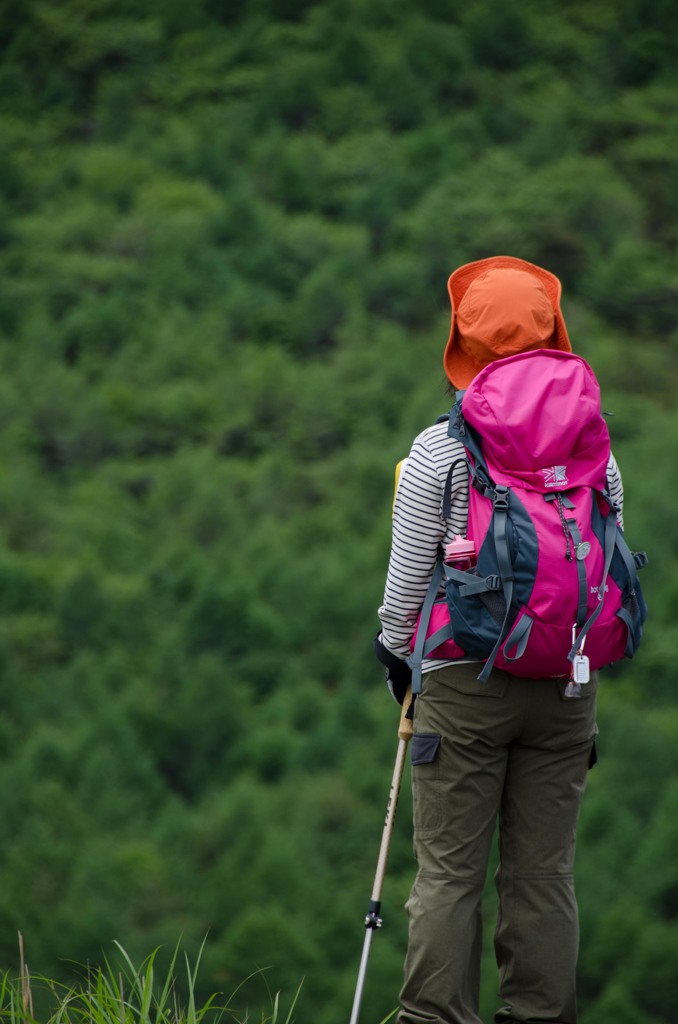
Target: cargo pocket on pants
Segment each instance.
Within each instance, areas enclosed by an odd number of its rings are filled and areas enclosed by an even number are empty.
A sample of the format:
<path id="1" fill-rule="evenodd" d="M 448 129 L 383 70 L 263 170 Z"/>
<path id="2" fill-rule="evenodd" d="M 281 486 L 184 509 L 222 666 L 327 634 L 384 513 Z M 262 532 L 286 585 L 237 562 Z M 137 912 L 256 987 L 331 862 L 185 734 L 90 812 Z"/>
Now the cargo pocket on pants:
<path id="1" fill-rule="evenodd" d="M 416 733 L 412 736 L 411 745 L 412 781 L 413 797 L 413 822 L 415 834 L 423 835 L 430 834 L 439 828 L 442 821 L 438 755 L 441 741 L 440 735 L 432 733 Z"/>

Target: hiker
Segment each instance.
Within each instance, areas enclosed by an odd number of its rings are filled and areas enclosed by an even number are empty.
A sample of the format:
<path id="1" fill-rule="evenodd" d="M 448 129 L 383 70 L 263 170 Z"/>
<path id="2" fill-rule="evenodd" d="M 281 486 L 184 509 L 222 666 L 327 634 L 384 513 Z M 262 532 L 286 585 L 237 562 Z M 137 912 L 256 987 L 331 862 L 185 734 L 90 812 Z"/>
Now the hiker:
<path id="1" fill-rule="evenodd" d="M 414 811 L 414 846 L 418 869 L 408 902 L 409 938 L 397 1024 L 480 1024 L 481 899 L 495 825 L 499 821 L 499 865 L 495 877 L 499 903 L 494 940 L 503 1006 L 495 1013 L 495 1022 L 576 1024 L 575 975 L 578 950 L 578 915 L 573 882 L 575 832 L 588 769 L 595 761 L 597 671 L 569 697 L 567 678 L 527 678 L 493 667 L 484 682 L 477 678 L 484 664 L 477 657 L 437 658 L 424 661 L 422 689 L 415 701 L 411 750 Z M 417 617 L 427 593 L 441 546 L 468 532 L 469 472 L 462 444 L 448 433 L 448 422 L 438 422 L 416 437 L 399 479 L 394 506 L 392 546 L 375 650 L 388 669 L 388 685 L 394 697 L 402 704 L 412 677 L 408 664 Z M 572 352 L 560 305 L 561 283 L 552 273 L 518 258 L 498 256 L 463 265 L 451 275 L 448 285 L 452 308 L 451 330 L 444 354 L 444 368 L 453 390 L 464 391 L 485 367 L 497 360 L 539 348 Z M 607 465 L 607 488 L 621 526 L 623 492 L 619 470 L 611 453 Z"/>

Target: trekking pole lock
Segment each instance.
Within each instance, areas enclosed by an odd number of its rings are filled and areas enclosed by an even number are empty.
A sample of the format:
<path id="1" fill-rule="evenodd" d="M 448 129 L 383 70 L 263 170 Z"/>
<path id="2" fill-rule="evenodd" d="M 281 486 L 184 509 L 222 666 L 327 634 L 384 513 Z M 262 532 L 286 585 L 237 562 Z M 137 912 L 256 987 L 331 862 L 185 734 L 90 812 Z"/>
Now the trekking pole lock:
<path id="1" fill-rule="evenodd" d="M 382 927 L 383 922 L 381 917 L 379 916 L 381 903 L 376 900 L 370 900 L 367 914 L 365 918 L 365 928 L 374 929 Z"/>

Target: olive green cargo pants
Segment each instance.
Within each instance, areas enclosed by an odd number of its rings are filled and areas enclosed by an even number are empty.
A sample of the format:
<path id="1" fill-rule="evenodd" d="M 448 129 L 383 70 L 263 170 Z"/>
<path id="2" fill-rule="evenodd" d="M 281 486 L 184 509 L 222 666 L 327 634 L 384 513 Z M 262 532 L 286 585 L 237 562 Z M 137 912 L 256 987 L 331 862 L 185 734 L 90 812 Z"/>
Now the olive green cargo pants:
<path id="1" fill-rule="evenodd" d="M 578 918 L 573 881 L 576 826 L 595 734 L 595 672 L 578 699 L 564 697 L 565 681 L 521 679 L 496 670 L 485 685 L 477 681 L 478 665 L 458 665 L 425 674 L 423 693 L 417 698 L 411 747 L 414 809 L 414 847 L 419 869 L 407 905 L 410 931 L 398 1024 L 483 1024 L 478 1014 L 481 948 L 481 900 L 495 826 L 498 819 L 500 863 L 495 878 L 499 899 L 495 946 L 503 1008 L 496 1012 L 495 1023 L 576 1024 L 575 974 L 578 948 Z"/>

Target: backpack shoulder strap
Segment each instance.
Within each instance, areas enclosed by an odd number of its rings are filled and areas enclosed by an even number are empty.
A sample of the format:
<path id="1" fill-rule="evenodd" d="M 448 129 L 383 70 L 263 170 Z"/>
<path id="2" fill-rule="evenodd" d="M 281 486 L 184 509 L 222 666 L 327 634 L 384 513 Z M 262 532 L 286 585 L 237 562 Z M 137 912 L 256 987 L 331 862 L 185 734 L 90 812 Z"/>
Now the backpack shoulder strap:
<path id="1" fill-rule="evenodd" d="M 506 609 L 505 615 L 497 641 L 478 678 L 482 681 L 487 680 L 508 630 L 514 587 L 514 572 L 508 545 L 507 526 L 510 495 L 509 488 L 496 485 L 490 474 L 483 454 L 480 436 L 464 418 L 462 407 L 464 391 L 457 394 L 457 400 L 449 416 L 448 435 L 460 441 L 470 457 L 471 485 L 493 502 L 492 528 L 501 584 L 504 594 Z M 446 487 L 445 499 L 449 501 L 449 488 Z M 449 472 L 454 471 L 454 464 Z"/>
<path id="2" fill-rule="evenodd" d="M 495 645 L 486 662 L 478 678 L 482 682 L 486 682 L 489 676 L 501 646 L 506 638 L 513 599 L 514 583 L 514 575 L 513 566 L 509 550 L 507 529 L 510 498 L 509 488 L 496 486 L 493 490 L 493 513 L 491 521 L 498 567 L 504 595 L 506 609 L 504 619 Z"/>
<path id="3" fill-rule="evenodd" d="M 486 493 L 488 489 L 493 490 L 494 483 L 490 474 L 483 454 L 480 436 L 474 428 L 465 420 L 462 409 L 462 404 L 464 392 L 459 392 L 456 402 L 449 415 L 448 430 L 448 436 L 457 440 L 461 443 L 470 457 L 471 484 L 482 493 Z"/>

